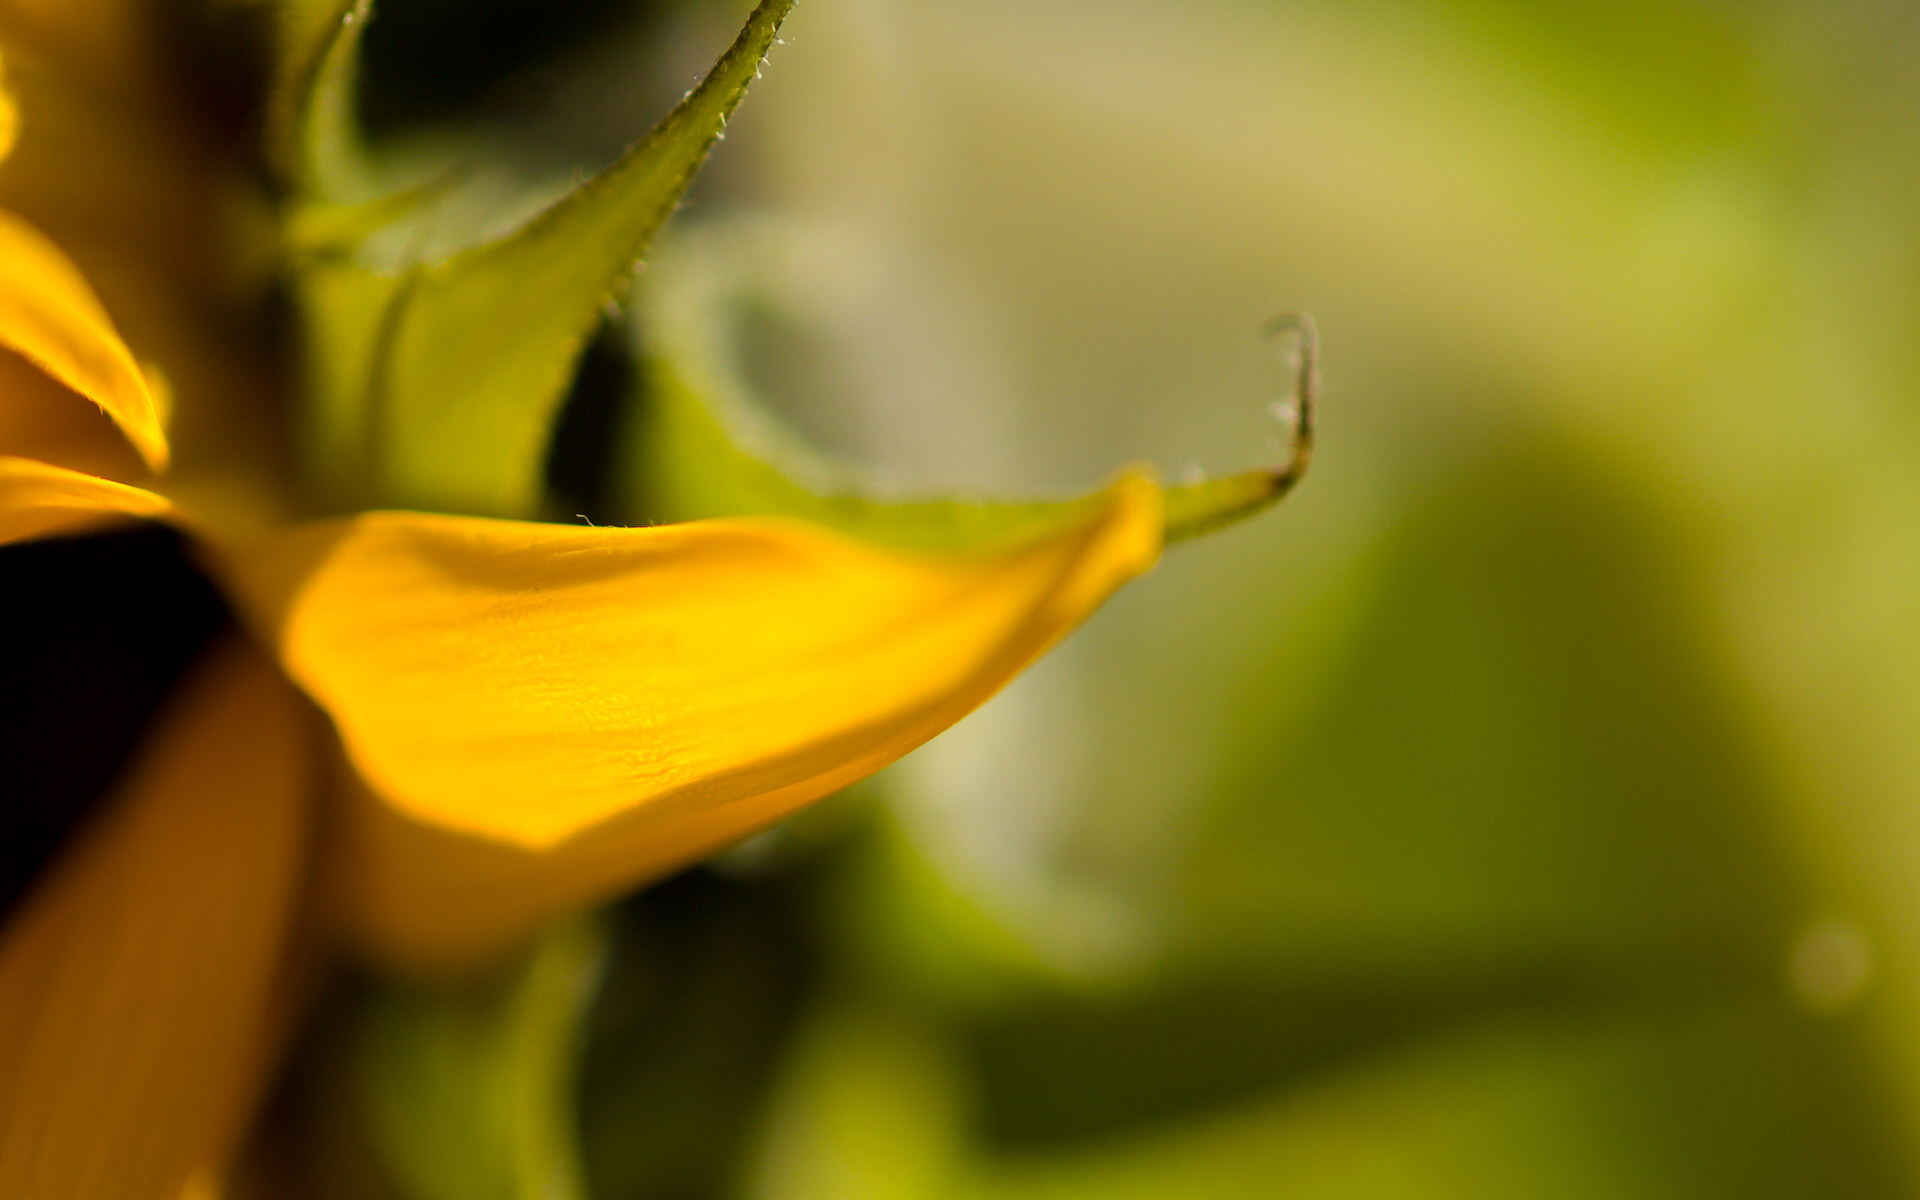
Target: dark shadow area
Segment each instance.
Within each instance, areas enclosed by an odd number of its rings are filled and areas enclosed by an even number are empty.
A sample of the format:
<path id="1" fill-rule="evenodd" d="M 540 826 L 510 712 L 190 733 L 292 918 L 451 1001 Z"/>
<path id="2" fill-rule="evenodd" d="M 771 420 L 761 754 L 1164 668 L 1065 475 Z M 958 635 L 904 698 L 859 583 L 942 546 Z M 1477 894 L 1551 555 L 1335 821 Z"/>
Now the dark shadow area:
<path id="1" fill-rule="evenodd" d="M 230 615 L 215 589 L 187 558 L 179 535 L 162 527 L 143 527 L 121 532 L 29 543 L 0 550 L 0 696 L 0 910 L 11 906 L 122 772 L 175 681 Z"/>
<path id="2" fill-rule="evenodd" d="M 1643 981 L 1549 974 L 1474 982 L 1362 981 L 1313 985 L 1246 979 L 1188 984 L 1097 1004 L 1051 1001 L 975 1029 L 969 1039 L 981 1107 L 983 1148 L 1008 1160 L 1121 1148 L 1193 1122 L 1299 1097 L 1311 1109 L 1319 1090 L 1362 1078 L 1391 1096 L 1395 1071 L 1408 1072 L 1411 1093 L 1430 1098 L 1435 1071 L 1454 1079 L 1462 1105 L 1486 1105 L 1493 1117 L 1473 1133 L 1492 1146 L 1572 1117 L 1564 1136 L 1615 1158 L 1591 1194 L 1612 1195 L 1632 1180 L 1659 1184 L 1663 1195 L 1708 1198 L 1894 1197 L 1914 1194 L 1875 1065 L 1862 1053 L 1859 1029 L 1844 1022 L 1810 1020 L 1735 974 L 1715 978 L 1694 964 L 1686 987 L 1651 988 Z M 1503 1112 L 1499 1094 L 1515 1086 L 1549 1107 L 1535 1114 Z M 1381 1108 L 1382 1136 L 1408 1113 L 1387 1101 Z M 1490 1161 L 1484 1174 L 1497 1181 L 1506 1168 Z M 1483 1075 L 1457 1074 L 1478 1061 Z M 1424 1114 L 1444 1127 L 1446 1115 Z"/>
<path id="3" fill-rule="evenodd" d="M 382 0 L 365 36 L 361 100 L 362 123 L 375 136 L 408 126 L 454 119 L 493 99 L 502 85 L 521 73 L 638 21 L 658 21 L 676 6 L 676 0 Z"/>
<path id="4" fill-rule="evenodd" d="M 543 472 L 556 520 L 567 522 L 583 516 L 597 524 L 619 523 L 610 495 L 625 411 L 638 391 L 638 373 L 629 355 L 627 331 L 615 325 L 604 325 L 579 360 L 574 377 L 553 428 Z"/>
<path id="5" fill-rule="evenodd" d="M 972 1028 L 967 1035 L 979 1089 L 981 1137 L 1001 1152 L 1048 1151 L 1129 1139 L 1162 1124 L 1220 1112 L 1269 1092 L 1309 1086 L 1340 1071 L 1463 1028 L 1527 1015 L 1593 1012 L 1650 1001 L 1619 980 L 1544 968 L 1505 976 L 1379 979 L 1354 976 L 1318 979 L 1234 977 L 1182 981 L 1128 995 L 1089 1000 L 1048 999 Z M 1697 981 L 1702 989 L 1733 990 L 1724 978 Z"/>
<path id="6" fill-rule="evenodd" d="M 164 0 L 151 6 L 151 14 L 176 93 L 190 107 L 194 126 L 224 155 L 258 166 L 262 115 L 272 69 L 274 14 L 269 6 L 245 4 L 210 4 L 200 0 Z"/>

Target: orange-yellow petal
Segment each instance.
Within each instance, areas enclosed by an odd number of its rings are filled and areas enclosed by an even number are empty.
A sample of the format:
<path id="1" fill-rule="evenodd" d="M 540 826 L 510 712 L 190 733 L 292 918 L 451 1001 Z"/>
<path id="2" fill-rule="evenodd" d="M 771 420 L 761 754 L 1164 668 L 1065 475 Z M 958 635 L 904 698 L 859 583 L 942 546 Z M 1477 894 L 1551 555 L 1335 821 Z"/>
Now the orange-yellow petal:
<path id="1" fill-rule="evenodd" d="M 50 240 L 16 216 L 0 210 L 0 345 L 31 361 L 58 382 L 101 407 L 152 470 L 163 470 L 168 460 L 168 446 L 156 397 L 107 313 L 76 266 Z M 16 393 L 0 394 L 0 406 L 22 402 Z"/>
<path id="2" fill-rule="evenodd" d="M 42 537 L 81 532 L 117 521 L 166 517 L 175 511 L 164 497 L 147 490 L 31 459 L 0 455 L 0 545 Z"/>
<path id="3" fill-rule="evenodd" d="M 882 549 L 803 523 L 773 519 L 720 520 L 640 529 L 615 529 L 378 512 L 315 526 L 231 567 L 240 594 L 277 643 L 285 668 L 332 715 L 349 760 L 372 791 L 348 807 L 340 888 L 359 936 L 389 957 L 423 964 L 459 962 L 497 950 L 557 913 L 605 897 L 702 856 L 888 764 L 976 707 L 1159 555 L 1161 492 L 1149 479 L 1125 477 L 1093 515 L 1032 543 L 943 557 Z"/>
<path id="4" fill-rule="evenodd" d="M 0 346 L 0 455 L 28 458 L 118 481 L 138 481 L 149 475 L 146 466 L 120 431 L 102 410 L 52 378 L 44 370 L 15 353 Z"/>
<path id="5" fill-rule="evenodd" d="M 218 1172 L 260 1084 L 277 1015 L 270 1009 L 303 861 L 311 767 L 304 706 L 267 661 L 236 641 L 211 651 L 170 706 L 115 797 L 31 891 L 0 933 L 0 1196 L 159 1200 L 177 1195 L 197 1173 Z"/>
<path id="6" fill-rule="evenodd" d="M 10 88 L 6 87 L 4 75 L 4 63 L 0 61 L 0 161 L 10 154 L 17 139 L 19 124 L 18 104 Z"/>

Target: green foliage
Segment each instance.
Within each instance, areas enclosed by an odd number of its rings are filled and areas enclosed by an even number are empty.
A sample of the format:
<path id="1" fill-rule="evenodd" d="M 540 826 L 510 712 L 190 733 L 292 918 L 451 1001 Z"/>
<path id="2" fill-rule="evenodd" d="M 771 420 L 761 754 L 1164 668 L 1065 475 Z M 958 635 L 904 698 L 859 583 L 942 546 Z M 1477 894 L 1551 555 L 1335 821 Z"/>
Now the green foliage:
<path id="1" fill-rule="evenodd" d="M 603 967 L 606 937 L 598 926 L 575 923 L 549 930 L 522 961 L 493 979 L 461 986 L 380 984 L 364 999 L 359 1016 L 357 1052 L 362 1112 L 385 1168 L 405 1200 L 578 1200 L 585 1195 L 578 1156 L 574 1101 L 581 1023 Z"/>
<path id="2" fill-rule="evenodd" d="M 1770 987 L 1773 957 L 1803 910 L 1799 879 L 1769 838 L 1767 780 L 1754 766 L 1754 743 L 1710 656 L 1695 641 L 1676 554 L 1620 487 L 1568 449 L 1515 437 L 1488 448 L 1415 496 L 1378 545 L 1369 595 L 1349 598 L 1354 620 L 1338 678 L 1290 727 L 1271 722 L 1280 695 L 1298 689 L 1298 674 L 1275 662 L 1248 679 L 1218 778 L 1218 800 L 1197 830 L 1193 867 L 1182 881 L 1184 905 L 1222 957 L 1264 951 L 1304 965 L 1319 956 L 1498 964 L 1531 955 L 1559 955 L 1597 970 L 1731 972 Z"/>
<path id="3" fill-rule="evenodd" d="M 306 322 L 309 381 L 305 441 L 312 480 L 325 505 L 384 504 L 503 515 L 527 515 L 537 507 L 541 464 L 555 415 L 580 352 L 738 106 L 792 1 L 765 0 L 703 82 L 650 133 L 610 167 L 507 235 L 432 262 L 409 261 L 383 269 L 352 253 L 296 259 L 294 285 Z M 358 7 L 342 15 L 310 69 L 288 71 L 304 92 L 285 104 L 290 156 L 302 203 L 336 204 L 354 189 L 359 157 L 350 117 L 355 52 L 368 12 Z M 406 200 L 348 197 L 363 207 L 293 219 L 310 243 L 348 237 Z"/>
<path id="4" fill-rule="evenodd" d="M 1217 542 L 1136 590 L 1092 634 L 1090 755 L 1073 782 L 1095 798 L 1081 827 L 991 829 L 1003 863 L 1054 837 L 1049 869 L 1094 871 L 1138 915 L 1153 953 L 1128 967 L 1076 974 L 1023 926 L 1000 884 L 960 873 L 904 802 L 849 822 L 824 853 L 680 877 L 612 911 L 603 986 L 585 1000 L 586 943 L 549 942 L 511 979 L 454 991 L 384 988 L 361 1022 L 362 1104 L 408 1200 L 531 1195 L 536 1184 L 602 1200 L 1166 1197 L 1875 1198 L 1913 1193 L 1873 992 L 1852 1012 L 1818 1012 L 1784 970 L 1809 919 L 1846 900 L 1802 862 L 1777 746 L 1749 709 L 1754 665 L 1730 672 L 1677 531 L 1699 515 L 1645 482 L 1676 470 L 1672 447 L 1707 436 L 1711 463 L 1754 422 L 1691 410 L 1638 365 L 1644 288 L 1611 324 L 1571 273 L 1631 261 L 1605 192 L 1590 143 L 1491 101 L 1432 156 L 1477 172 L 1486 147 L 1508 148 L 1454 209 L 1404 150 L 1438 101 L 1426 95 L 1349 149 L 1427 207 L 1369 207 L 1311 187 L 1354 169 L 1334 154 L 1276 186 L 1311 198 L 1285 221 L 1222 201 L 1219 259 L 1237 265 L 1267 242 L 1329 245 L 1339 283 L 1301 289 L 1376 307 L 1342 322 L 1343 343 L 1413 327 L 1380 379 L 1353 365 L 1337 469 L 1283 533 Z M 431 263 L 368 248 L 378 229 L 408 227 L 436 193 L 373 188 L 351 122 L 353 39 L 337 5 L 311 4 L 284 77 L 310 80 L 294 113 L 287 240 L 309 339 L 310 460 L 331 504 L 410 502 L 496 513 L 533 511 L 540 454 L 574 358 L 744 87 L 781 14 L 764 4 L 706 86 L 623 162 L 508 238 Z M 748 380 L 744 310 L 767 300 L 742 264 L 697 249 L 645 280 L 635 342 L 640 377 L 614 454 L 612 519 L 630 523 L 785 513 L 893 546 L 947 548 L 1028 536 L 1084 511 L 1092 497 L 1009 501 L 885 495 L 787 430 Z M 1521 89 L 1594 116 L 1635 190 L 1747 120 L 1743 50 L 1717 32 L 1732 16 L 1652 3 L 1542 15 L 1506 0 L 1389 3 L 1520 61 Z M 1169 541 L 1210 531 L 1273 502 L 1299 477 L 1302 460 L 1168 489 Z M 1209 151 L 1199 109 L 1181 110 L 1179 167 L 1133 180 L 1152 203 L 1189 204 L 1205 154 L 1230 162 L 1217 176 L 1252 190 L 1248 139 Z M 1134 777 L 1158 770 L 1187 787 L 1142 865 L 1107 853 Z M 1498 202 L 1515 179 L 1577 231 L 1577 254 L 1552 244 L 1557 225 L 1502 227 L 1449 258 L 1449 230 Z M 994 116 L 994 147 L 1048 117 L 1038 84 Z M 1309 123 L 1361 140 L 1370 127 L 1331 103 Z M 1080 75 L 1047 76 L 1081 139 Z M 1369 102 L 1392 106 L 1394 63 L 1362 77 Z M 1028 774 L 1044 756 L 1001 744 L 982 754 Z M 1043 705 L 1035 741 L 1067 740 Z M 1807 412 L 1780 453 L 1806 453 Z M 1352 578 L 1312 584 L 1343 553 Z M 1729 504 L 1726 524 L 1771 521 Z"/>
<path id="5" fill-rule="evenodd" d="M 366 167 L 355 118 L 359 46 L 373 10 L 373 0 L 282 0 L 277 9 L 280 22 L 277 64 L 267 117 L 267 153 L 296 195 L 305 204 L 336 202 L 365 182 Z"/>
<path id="6" fill-rule="evenodd" d="M 1337 593 L 1348 618 L 1329 671 L 1309 674 L 1279 634 L 1232 627 L 1249 665 L 1211 758 L 1216 769 L 1160 879 L 1133 884 L 1142 907 L 1167 919 L 1152 967 L 1089 979 L 1006 970 L 1003 951 L 924 898 L 932 871 L 896 838 L 874 839 L 859 854 L 887 860 L 850 891 L 848 861 L 823 874 L 822 919 L 842 948 L 840 987 L 868 999 L 813 1008 L 776 1092 L 755 1197 L 1381 1197 L 1879 1197 L 1911 1193 L 1865 1020 L 1811 1015 L 1783 980 L 1781 957 L 1813 900 L 1767 826 L 1767 785 L 1735 702 L 1695 638 L 1674 546 L 1617 481 L 1566 447 L 1517 438 L 1482 448 L 1434 482 L 1407 489 L 1366 570 L 1365 586 Z M 1108 737 L 1151 741 L 1169 702 L 1160 694 L 1136 728 L 1106 709 Z M 989 896 L 973 893 L 972 923 L 995 924 Z M 964 983 L 992 973 L 1001 986 L 969 998 Z M 943 904 L 965 903 L 949 877 Z"/>
<path id="7" fill-rule="evenodd" d="M 608 974 L 583 1031 L 585 1050 L 579 1094 L 580 1132 L 585 1173 L 593 1200 L 667 1200 L 724 1194 L 738 1181 L 765 1105 L 766 1092 L 811 992 L 810 939 L 787 889 L 741 883 L 698 870 L 664 883 L 613 908 L 608 915 L 613 934 Z"/>
<path id="8" fill-rule="evenodd" d="M 784 425 L 747 381 L 738 364 L 745 360 L 741 319 L 747 306 L 767 300 L 756 291 L 752 264 L 740 261 L 736 246 L 682 246 L 681 262 L 650 275 L 637 324 L 644 375 L 617 461 L 616 513 L 622 521 L 639 524 L 722 516 L 776 513 L 806 519 L 867 540 L 916 549 L 952 548 L 1025 538 L 1080 518 L 1100 502 L 1099 492 L 1070 497 L 1017 499 L 941 496 L 884 497 L 853 468 L 825 457 Z M 1165 488 L 1166 542 L 1178 542 L 1230 526 L 1278 502 L 1304 474 L 1311 448 L 1315 349 L 1311 323 L 1286 317 L 1271 324 L 1269 334 L 1300 334 L 1299 407 L 1292 452 L 1283 464 Z"/>
<path id="9" fill-rule="evenodd" d="M 1903 1181 L 1880 1143 L 1886 1132 L 1865 1104 L 1818 1104 L 1813 1096 L 1857 1097 L 1872 1086 L 1866 1065 L 1837 1055 L 1832 1035 L 1755 1006 L 1730 1002 L 1668 1011 L 1631 1010 L 1594 1017 L 1514 1014 L 1391 1044 L 1302 1075 L 1292 1085 L 1106 1140 L 993 1152 L 968 1144 L 969 1063 L 933 1028 L 898 1013 L 843 1005 L 823 1012 L 798 1046 L 752 1195 L 759 1200 L 1158 1200 L 1195 1195 L 1220 1200 L 1442 1200 L 1446 1198 L 1612 1200 L 1904 1195 Z M 1112 1066 L 1153 1073 L 1164 1057 L 1138 1039 Z M 1226 1013 L 1241 1023 L 1309 1016 L 1294 1009 Z"/>

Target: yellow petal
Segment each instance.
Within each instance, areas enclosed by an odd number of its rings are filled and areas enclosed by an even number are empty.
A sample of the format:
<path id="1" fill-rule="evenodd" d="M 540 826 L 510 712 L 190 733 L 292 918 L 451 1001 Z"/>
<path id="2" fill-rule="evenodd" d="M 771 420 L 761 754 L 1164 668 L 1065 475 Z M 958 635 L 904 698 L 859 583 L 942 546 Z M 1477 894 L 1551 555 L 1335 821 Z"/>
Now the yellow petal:
<path id="1" fill-rule="evenodd" d="M 151 469 L 164 470 L 169 454 L 157 399 L 106 312 L 80 272 L 57 246 L 15 215 L 0 211 L 0 345 L 21 355 L 68 388 L 98 405 L 113 421 Z M 0 405 L 23 403 L 18 393 L 0 394 Z"/>
<path id="2" fill-rule="evenodd" d="M 893 761 L 976 707 L 1159 555 L 1161 492 L 1149 479 L 1125 477 L 1093 515 L 1035 542 L 954 556 L 887 551 L 802 523 L 772 519 L 718 520 L 637 530 L 378 512 L 316 526 L 232 568 L 244 601 L 273 636 L 288 672 L 331 713 L 351 763 L 372 791 L 347 808 L 340 889 L 360 937 L 391 958 L 436 966 L 491 953 L 559 912 L 608 896 L 709 853 Z"/>
<path id="3" fill-rule="evenodd" d="M 5 84 L 4 63 L 0 61 L 0 161 L 10 154 L 17 139 L 19 121 L 18 106 L 11 90 Z"/>
<path id="4" fill-rule="evenodd" d="M 0 455 L 0 545 L 29 539 L 78 532 L 122 520 L 164 517 L 174 512 L 171 504 L 163 497 L 146 490 L 31 459 Z"/>
<path id="5" fill-rule="evenodd" d="M 148 470 L 125 437 L 102 410 L 52 378 L 38 366 L 0 346 L 0 455 L 28 458 L 114 480 L 133 481 L 146 477 Z"/>
<path id="6" fill-rule="evenodd" d="M 271 1007 L 306 841 L 305 796 L 311 769 L 301 701 L 257 653 L 233 641 L 210 652 L 177 696 L 117 795 L 36 885 L 0 933 L 0 1196 L 159 1200 L 178 1195 L 196 1175 L 217 1174 L 262 1080 L 277 1015 Z"/>

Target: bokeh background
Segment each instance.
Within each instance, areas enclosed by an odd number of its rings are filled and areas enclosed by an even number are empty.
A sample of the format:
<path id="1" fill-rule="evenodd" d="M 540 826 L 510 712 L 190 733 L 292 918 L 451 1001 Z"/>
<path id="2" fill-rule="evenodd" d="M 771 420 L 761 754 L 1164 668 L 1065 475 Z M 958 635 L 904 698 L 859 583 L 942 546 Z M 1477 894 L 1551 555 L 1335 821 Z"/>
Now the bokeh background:
<path id="1" fill-rule="evenodd" d="M 817 445 L 897 489 L 1010 493 L 1091 486 L 1127 460 L 1223 472 L 1283 454 L 1289 368 L 1256 331 L 1276 311 L 1312 312 L 1325 348 L 1319 455 L 1307 483 L 1275 513 L 1179 549 L 1002 698 L 871 784 L 627 903 L 584 1050 L 578 1109 L 596 1198 L 1232 1197 L 1884 1198 L 1920 1194 L 1920 149 L 1920 8 L 1870 0 L 968 0 L 806 0 L 639 287 L 732 272 L 741 367 L 765 405 Z M 508 219 L 614 154 L 693 83 L 749 7 L 734 0 L 385 0 L 367 41 L 366 119 L 393 160 L 468 164 L 441 218 L 450 237 Z M 620 318 L 583 375 L 553 472 L 559 494 L 591 510 L 631 409 L 645 319 Z"/>

